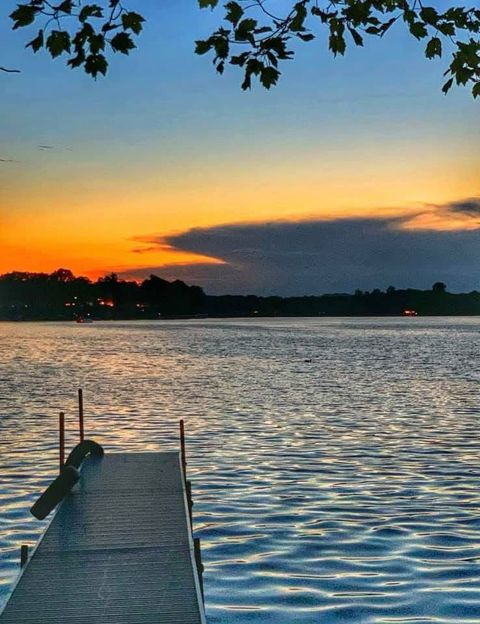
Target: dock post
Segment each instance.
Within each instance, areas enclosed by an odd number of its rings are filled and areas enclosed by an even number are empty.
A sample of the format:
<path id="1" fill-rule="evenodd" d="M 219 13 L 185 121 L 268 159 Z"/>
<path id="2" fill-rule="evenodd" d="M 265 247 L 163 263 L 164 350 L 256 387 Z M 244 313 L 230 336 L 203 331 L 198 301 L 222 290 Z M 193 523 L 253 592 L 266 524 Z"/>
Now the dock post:
<path id="1" fill-rule="evenodd" d="M 193 532 L 193 507 L 192 488 L 192 484 L 189 480 L 185 482 L 188 506 L 190 522 L 190 524 Z"/>
<path id="2" fill-rule="evenodd" d="M 195 557 L 199 582 L 203 602 L 205 602 L 204 593 L 204 587 L 203 578 L 204 566 L 202 562 L 200 538 L 194 538 L 194 545 Z"/>
<path id="3" fill-rule="evenodd" d="M 65 460 L 65 417 L 64 412 L 60 412 L 59 417 L 59 456 L 60 472 L 64 466 Z"/>
<path id="4" fill-rule="evenodd" d="M 25 566 L 28 561 L 29 553 L 29 549 L 28 545 L 21 545 L 20 558 L 20 565 L 22 569 Z"/>
<path id="5" fill-rule="evenodd" d="M 186 457 L 185 436 L 184 421 L 182 418 L 180 421 L 180 435 L 181 451 L 181 455 L 182 467 L 184 475 L 185 481 L 186 479 L 186 465 L 187 467 Z"/>
<path id="6" fill-rule="evenodd" d="M 84 417 L 83 394 L 83 389 L 81 388 L 79 389 L 78 390 L 78 395 L 79 417 L 79 430 L 80 442 L 84 442 Z"/>

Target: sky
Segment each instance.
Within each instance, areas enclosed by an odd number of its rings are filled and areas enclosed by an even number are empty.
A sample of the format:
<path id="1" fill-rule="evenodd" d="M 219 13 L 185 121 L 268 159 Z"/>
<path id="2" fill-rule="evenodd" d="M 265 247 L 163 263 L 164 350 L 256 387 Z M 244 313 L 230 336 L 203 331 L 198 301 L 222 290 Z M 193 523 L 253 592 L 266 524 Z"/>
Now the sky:
<path id="1" fill-rule="evenodd" d="M 345 58 L 331 58 L 323 38 L 298 48 L 295 61 L 288 64 L 277 88 L 267 92 L 256 86 L 249 92 L 240 91 L 241 75 L 234 67 L 218 77 L 209 59 L 193 54 L 194 41 L 209 34 L 218 24 L 222 12 L 199 11 L 196 0 L 129 0 L 128 6 L 148 18 L 137 48 L 130 57 L 113 58 L 109 75 L 96 81 L 40 53 L 35 56 L 22 48 L 29 35 L 21 31 L 10 32 L 6 17 L 15 3 L 3 2 L 0 17 L 0 65 L 22 69 L 20 74 L 0 74 L 0 271 L 52 271 L 61 266 L 93 278 L 111 271 L 138 280 L 151 273 L 199 284 L 211 293 L 310 294 L 405 286 L 427 288 L 440 278 L 453 291 L 480 289 L 480 105 L 467 90 L 456 89 L 444 97 L 441 88 L 446 61 L 426 61 L 422 47 L 398 24 L 384 40 L 370 40 L 363 49 L 350 47 Z"/>

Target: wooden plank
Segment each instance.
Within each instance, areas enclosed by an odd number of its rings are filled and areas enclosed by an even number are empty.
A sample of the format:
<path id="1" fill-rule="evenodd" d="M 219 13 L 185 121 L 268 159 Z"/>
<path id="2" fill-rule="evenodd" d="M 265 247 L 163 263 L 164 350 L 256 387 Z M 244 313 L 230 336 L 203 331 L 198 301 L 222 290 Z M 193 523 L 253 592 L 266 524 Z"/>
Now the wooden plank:
<path id="1" fill-rule="evenodd" d="M 43 537 L 22 573 L 0 618 L 0 624 L 107 624 L 205 624 L 205 618 L 195 562 L 193 542 L 180 457 L 177 452 L 167 453 L 135 453 L 106 455 L 102 458 L 87 458 L 83 465 L 80 481 L 62 503 Z"/>

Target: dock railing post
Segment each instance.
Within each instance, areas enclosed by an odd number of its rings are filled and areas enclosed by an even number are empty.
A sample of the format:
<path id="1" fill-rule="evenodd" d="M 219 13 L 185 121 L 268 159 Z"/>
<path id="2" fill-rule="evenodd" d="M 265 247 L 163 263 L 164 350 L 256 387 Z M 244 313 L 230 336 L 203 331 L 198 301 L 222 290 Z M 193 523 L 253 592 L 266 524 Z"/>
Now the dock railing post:
<path id="1" fill-rule="evenodd" d="M 194 545 L 195 557 L 197 569 L 197 573 L 199 581 L 202 598 L 203 602 L 205 602 L 204 593 L 204 584 L 203 580 L 204 566 L 202 562 L 201 549 L 200 538 L 194 538 Z"/>
<path id="2" fill-rule="evenodd" d="M 79 419 L 79 430 L 80 442 L 84 442 L 84 416 L 83 393 L 83 389 L 81 388 L 79 389 L 78 390 L 78 397 Z"/>
<path id="3" fill-rule="evenodd" d="M 180 432 L 181 454 L 181 460 L 187 499 L 189 511 L 190 523 L 191 527 L 193 527 L 193 516 L 192 511 L 193 507 L 192 490 L 192 486 L 191 481 L 187 480 L 186 473 L 186 469 L 187 465 L 186 456 L 185 433 L 184 421 L 182 418 L 180 421 Z"/>
<path id="4" fill-rule="evenodd" d="M 182 467 L 184 475 L 184 479 L 186 480 L 186 465 L 187 467 L 186 457 L 185 434 L 184 421 L 182 418 L 180 421 L 180 435 L 181 451 L 181 455 Z"/>
<path id="5" fill-rule="evenodd" d="M 60 412 L 59 417 L 59 458 L 60 472 L 64 466 L 65 460 L 65 417 L 64 412 Z"/>
<path id="6" fill-rule="evenodd" d="M 21 545 L 20 558 L 20 565 L 22 569 L 25 566 L 28 561 L 29 553 L 29 549 L 28 545 Z"/>

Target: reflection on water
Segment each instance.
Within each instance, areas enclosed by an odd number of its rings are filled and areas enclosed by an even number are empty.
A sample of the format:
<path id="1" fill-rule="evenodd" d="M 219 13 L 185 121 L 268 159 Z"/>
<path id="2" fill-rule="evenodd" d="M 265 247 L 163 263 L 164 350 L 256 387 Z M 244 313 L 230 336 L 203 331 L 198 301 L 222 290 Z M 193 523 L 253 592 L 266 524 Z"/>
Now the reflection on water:
<path id="1" fill-rule="evenodd" d="M 209 623 L 407 623 L 463 624 L 480 621 L 480 442 L 478 438 L 480 319 L 281 319 L 270 320 L 70 324 L 0 324 L 0 421 L 1 437 L 0 596 L 4 599 L 18 568 L 20 543 L 34 543 L 44 526 L 27 514 L 30 503 L 55 473 L 57 413 L 64 408 L 72 421 L 67 443 L 73 446 L 76 387 L 84 387 L 88 433 L 110 450 L 157 450 L 177 445 L 177 420 L 187 419 L 189 467 L 194 483 L 196 533 L 202 539 Z"/>

